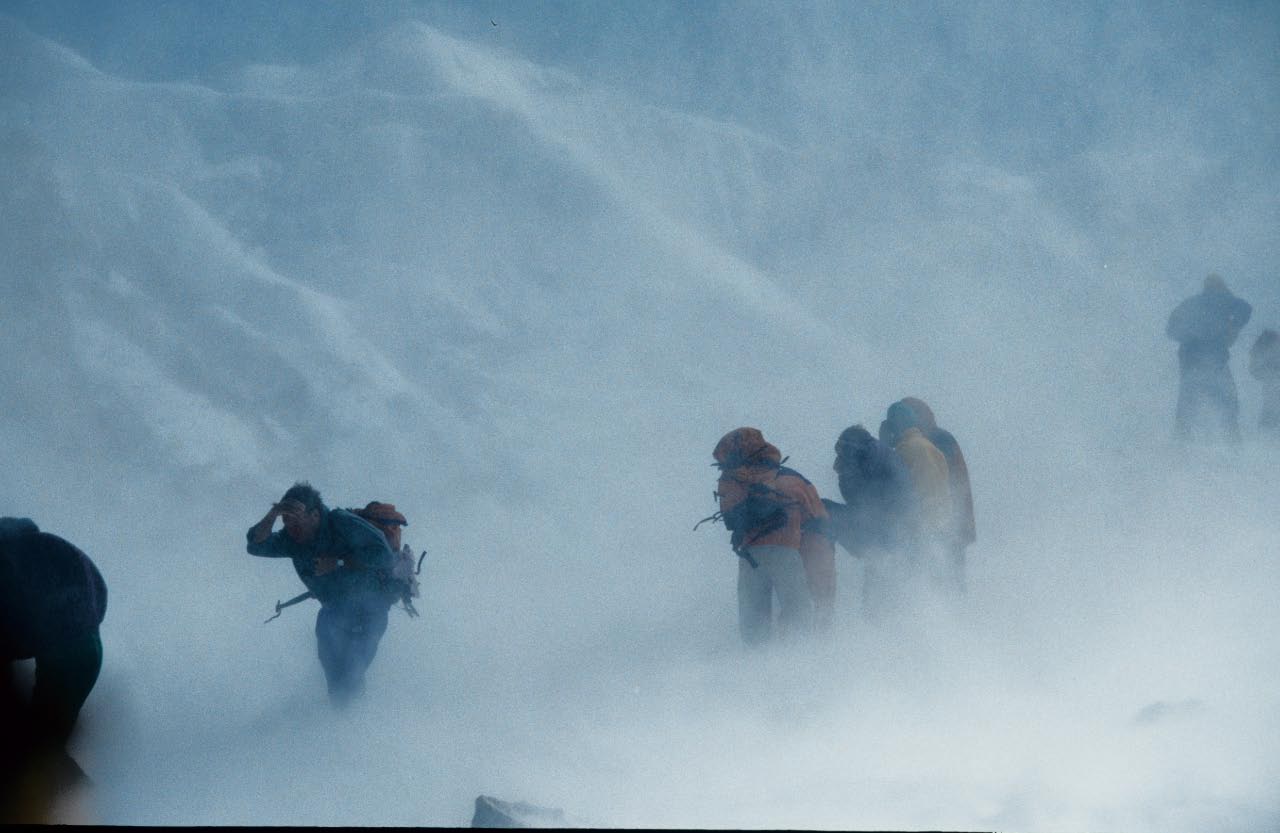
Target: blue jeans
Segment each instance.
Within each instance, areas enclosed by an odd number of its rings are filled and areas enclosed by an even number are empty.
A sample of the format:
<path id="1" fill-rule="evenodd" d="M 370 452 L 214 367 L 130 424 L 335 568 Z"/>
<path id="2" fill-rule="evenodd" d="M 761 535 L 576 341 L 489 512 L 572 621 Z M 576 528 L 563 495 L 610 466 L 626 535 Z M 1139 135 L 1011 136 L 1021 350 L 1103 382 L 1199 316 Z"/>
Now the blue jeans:
<path id="1" fill-rule="evenodd" d="M 324 671 L 331 701 L 337 705 L 346 704 L 363 690 L 365 673 L 376 653 L 379 641 L 387 628 L 389 603 L 378 600 L 366 600 L 361 602 L 346 602 L 322 606 L 317 616 L 316 631 L 319 658 Z"/>

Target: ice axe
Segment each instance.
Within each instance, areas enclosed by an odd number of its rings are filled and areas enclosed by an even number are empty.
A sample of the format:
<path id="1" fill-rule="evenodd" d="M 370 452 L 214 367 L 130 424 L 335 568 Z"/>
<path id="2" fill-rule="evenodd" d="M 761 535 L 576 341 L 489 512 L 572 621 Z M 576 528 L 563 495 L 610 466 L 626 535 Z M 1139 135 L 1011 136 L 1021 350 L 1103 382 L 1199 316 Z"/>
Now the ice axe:
<path id="1" fill-rule="evenodd" d="M 277 601 L 274 615 L 263 622 L 265 624 L 279 617 L 284 609 L 310 598 L 314 598 L 314 594 L 309 590 L 287 601 L 283 602 Z"/>

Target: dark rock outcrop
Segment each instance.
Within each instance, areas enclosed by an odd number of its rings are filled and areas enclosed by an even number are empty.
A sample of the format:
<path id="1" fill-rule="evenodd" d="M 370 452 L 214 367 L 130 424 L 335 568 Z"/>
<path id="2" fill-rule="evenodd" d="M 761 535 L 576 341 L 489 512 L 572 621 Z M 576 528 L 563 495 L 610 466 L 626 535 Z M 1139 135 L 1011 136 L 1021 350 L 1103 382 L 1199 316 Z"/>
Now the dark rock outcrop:
<path id="1" fill-rule="evenodd" d="M 482 795 L 476 799 L 471 828 L 561 828 L 570 826 L 562 810 L 535 806 L 522 802 L 505 802 L 489 796 Z"/>

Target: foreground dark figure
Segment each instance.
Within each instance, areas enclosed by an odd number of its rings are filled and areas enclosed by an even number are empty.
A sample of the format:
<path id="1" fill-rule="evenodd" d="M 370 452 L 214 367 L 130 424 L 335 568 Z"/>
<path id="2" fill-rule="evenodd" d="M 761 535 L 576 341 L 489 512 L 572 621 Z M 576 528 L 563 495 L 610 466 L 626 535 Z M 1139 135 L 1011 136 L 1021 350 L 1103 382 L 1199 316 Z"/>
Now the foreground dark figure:
<path id="1" fill-rule="evenodd" d="M 327 509 L 317 491 L 305 483 L 295 484 L 247 534 L 247 551 L 255 556 L 290 558 L 301 581 L 321 605 L 315 626 L 319 658 L 325 674 L 330 698 L 337 705 L 345 704 L 362 691 L 366 670 L 374 658 L 380 640 L 387 627 L 389 609 L 398 596 L 388 583 L 394 557 L 382 532 L 344 509 Z M 277 517 L 283 521 L 283 529 L 272 532 Z"/>
<path id="2" fill-rule="evenodd" d="M 0 658 L 3 662 L 0 683 L 0 822 L 46 821 L 56 799 L 83 779 L 83 774 L 65 750 L 84 703 L 97 680 L 103 658 L 99 627 L 105 615 L 108 594 L 103 578 L 89 557 L 64 539 L 42 531 L 30 519 L 0 517 Z M 36 679 L 28 697 L 15 672 L 16 662 L 34 658 Z"/>

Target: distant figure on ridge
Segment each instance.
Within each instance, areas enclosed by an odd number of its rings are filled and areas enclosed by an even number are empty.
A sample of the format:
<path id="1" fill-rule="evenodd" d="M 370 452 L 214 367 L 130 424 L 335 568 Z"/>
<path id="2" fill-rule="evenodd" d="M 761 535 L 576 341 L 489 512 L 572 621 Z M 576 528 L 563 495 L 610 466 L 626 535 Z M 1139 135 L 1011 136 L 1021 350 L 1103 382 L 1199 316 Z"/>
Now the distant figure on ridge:
<path id="1" fill-rule="evenodd" d="M 1266 329 L 1260 334 L 1250 350 L 1249 370 L 1251 375 L 1262 384 L 1262 404 L 1259 419 L 1260 432 L 1273 439 L 1280 439 L 1280 336 L 1275 329 Z"/>
<path id="2" fill-rule="evenodd" d="M 794 635 L 810 628 L 814 617 L 813 584 L 819 585 L 818 596 L 826 597 L 822 582 L 829 580 L 834 597 L 834 566 L 829 575 L 808 575 L 801 552 L 807 528 L 813 531 L 813 522 L 827 519 L 827 513 L 814 487 L 797 473 L 782 466 L 783 459 L 777 448 L 765 441 L 759 429 L 744 427 L 729 432 L 717 444 L 712 454 L 721 473 L 717 485 L 720 515 L 732 534 L 731 547 L 740 556 L 737 587 L 740 631 L 744 642 L 751 645 L 766 642 L 771 634 L 773 596 L 779 600 L 778 628 L 785 635 Z"/>
<path id="3" fill-rule="evenodd" d="M 4 517 L 0 519 L 0 663 L 0 811 L 0 823 L 30 822 L 47 824 L 60 797 L 87 779 L 66 751 L 82 707 L 98 679 L 104 653 L 98 627 L 106 615 L 107 587 L 97 568 L 84 552 L 60 537 L 40 530 L 29 518 Z M 34 658 L 35 680 L 28 696 L 15 674 L 14 662 Z"/>
<path id="4" fill-rule="evenodd" d="M 1239 405 L 1236 386 L 1229 365 L 1229 350 L 1250 318 L 1252 309 L 1249 304 L 1231 293 L 1220 276 L 1211 273 L 1205 280 L 1202 292 L 1183 301 L 1171 312 L 1165 333 L 1179 344 L 1180 385 L 1175 417 L 1177 438 L 1185 443 L 1199 437 L 1222 438 L 1236 444 L 1240 439 L 1238 420 Z"/>
<path id="5" fill-rule="evenodd" d="M 384 534 L 365 520 L 343 509 L 327 509 L 318 492 L 304 481 L 293 485 L 247 533 L 247 551 L 254 556 L 289 558 L 309 593 L 321 603 L 315 626 L 319 658 L 325 675 L 330 699 L 336 705 L 345 705 L 363 690 L 366 669 L 371 664 L 388 623 L 388 610 L 398 597 L 387 580 L 397 563 Z M 277 518 L 284 522 L 281 531 L 271 531 Z"/>

